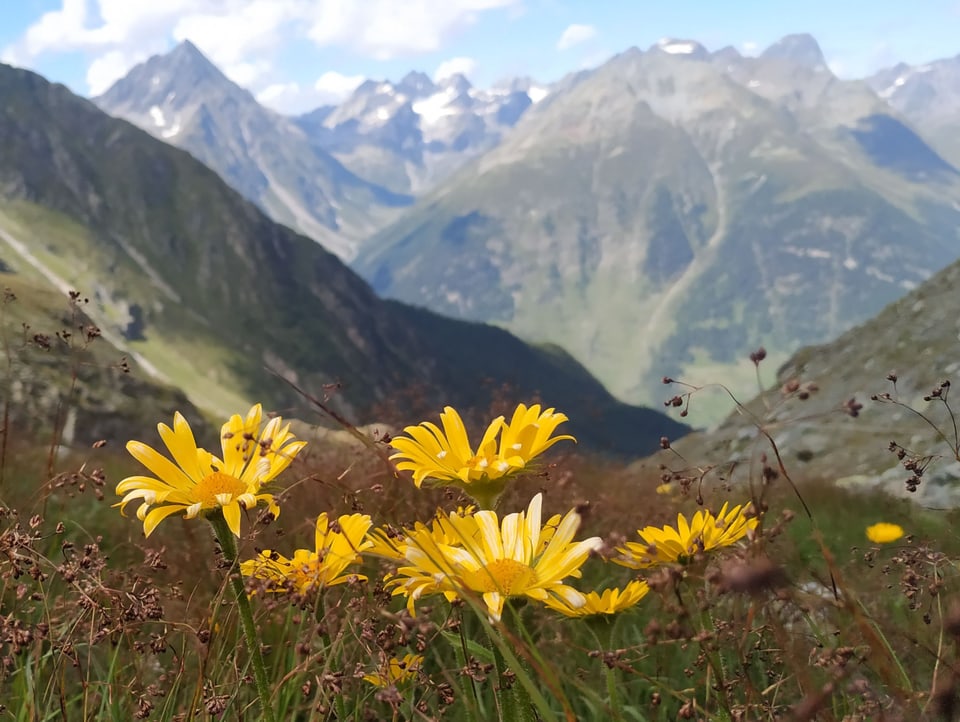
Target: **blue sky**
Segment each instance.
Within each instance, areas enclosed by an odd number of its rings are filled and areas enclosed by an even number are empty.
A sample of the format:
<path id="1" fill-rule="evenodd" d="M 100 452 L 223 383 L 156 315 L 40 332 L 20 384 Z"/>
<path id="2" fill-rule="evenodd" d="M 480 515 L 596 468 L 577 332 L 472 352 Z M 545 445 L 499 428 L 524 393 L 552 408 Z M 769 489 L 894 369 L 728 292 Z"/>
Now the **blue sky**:
<path id="1" fill-rule="evenodd" d="M 960 0 L 917 0 L 911 4 L 892 0 L 807 0 L 784 2 L 764 0 L 378 0 L 5 0 L 0 11 L 0 60 L 34 70 L 85 95 L 101 92 L 139 61 L 168 50 L 185 37 L 192 41 L 233 79 L 253 92 L 265 103 L 285 112 L 299 112 L 342 97 L 364 78 L 397 79 L 413 68 L 435 75 L 463 69 L 475 84 L 485 88 L 506 77 L 526 75 L 547 83 L 568 72 L 595 65 L 630 46 L 648 47 L 664 37 L 694 38 L 713 50 L 729 44 L 748 54 L 755 54 L 787 33 L 808 32 L 816 36 L 833 70 L 843 77 L 860 77 L 901 61 L 915 64 L 960 54 Z"/>

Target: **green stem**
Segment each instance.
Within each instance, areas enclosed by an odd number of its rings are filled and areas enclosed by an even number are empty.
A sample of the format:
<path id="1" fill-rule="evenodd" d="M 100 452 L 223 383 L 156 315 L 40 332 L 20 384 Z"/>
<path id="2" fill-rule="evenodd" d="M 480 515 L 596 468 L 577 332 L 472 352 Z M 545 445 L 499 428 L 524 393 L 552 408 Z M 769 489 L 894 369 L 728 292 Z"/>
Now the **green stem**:
<path id="1" fill-rule="evenodd" d="M 619 720 L 620 717 L 619 710 L 620 710 L 616 684 L 616 677 L 614 668 L 610 666 L 606 666 L 605 672 L 608 697 L 608 704 L 612 713 L 616 715 Z"/>
<path id="2" fill-rule="evenodd" d="M 493 650 L 498 674 L 498 684 L 495 688 L 495 695 L 502 722 L 537 722 L 538 718 L 532 700 L 523 683 L 524 678 L 533 679 L 532 669 L 517 654 L 514 659 L 515 666 L 512 670 L 514 676 L 509 688 L 505 688 L 506 679 L 504 674 L 508 666 L 507 660 L 492 635 L 499 633 L 491 628 L 488 632 L 489 640 Z M 511 621 L 519 624 L 518 615 L 509 600 L 505 606 L 503 618 L 512 617 Z"/>
<path id="3" fill-rule="evenodd" d="M 230 530 L 222 514 L 218 512 L 208 517 L 220 544 L 224 557 L 231 567 L 227 571 L 234 592 L 245 638 L 251 658 L 263 722 L 275 722 L 275 715 L 271 703 L 271 694 L 261 650 L 260 638 L 255 625 L 251 608 L 242 579 L 237 566 L 237 547 L 236 538 Z"/>
<path id="4" fill-rule="evenodd" d="M 585 622 L 594 635 L 602 653 L 609 653 L 614 651 L 614 639 L 616 620 L 620 616 L 612 617 L 605 615 L 598 615 L 585 620 Z M 606 659 L 603 659 L 605 677 L 607 690 L 609 711 L 613 718 L 619 720 L 623 719 L 620 708 L 619 696 L 617 690 L 617 681 L 616 668 L 608 665 Z"/>

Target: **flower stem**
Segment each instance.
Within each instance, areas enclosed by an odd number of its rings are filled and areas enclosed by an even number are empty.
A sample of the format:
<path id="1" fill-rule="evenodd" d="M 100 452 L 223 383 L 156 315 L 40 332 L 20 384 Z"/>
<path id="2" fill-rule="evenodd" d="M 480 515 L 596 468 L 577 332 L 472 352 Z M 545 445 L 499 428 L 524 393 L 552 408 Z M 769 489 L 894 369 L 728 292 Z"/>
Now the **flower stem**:
<path id="1" fill-rule="evenodd" d="M 230 566 L 227 572 L 236 598 L 238 610 L 252 665 L 261 708 L 262 720 L 266 722 L 275 722 L 275 717 L 271 702 L 271 694 L 261 650 L 261 641 L 254 622 L 251 608 L 237 564 L 237 547 L 236 538 L 230 530 L 222 514 L 218 512 L 208 517 L 222 550 L 224 557 Z"/>

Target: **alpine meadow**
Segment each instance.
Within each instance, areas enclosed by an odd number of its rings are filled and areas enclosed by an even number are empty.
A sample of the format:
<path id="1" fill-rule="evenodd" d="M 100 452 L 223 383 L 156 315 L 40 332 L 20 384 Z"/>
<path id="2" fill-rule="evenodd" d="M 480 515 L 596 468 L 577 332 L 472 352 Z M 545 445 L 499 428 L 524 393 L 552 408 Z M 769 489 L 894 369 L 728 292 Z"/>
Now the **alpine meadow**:
<path id="1" fill-rule="evenodd" d="M 786 9 L 731 2 L 577 4 L 567 0 L 372 0 L 360 4 L 325 0 L 37 0 L 0 11 L 0 721 L 107 720 L 626 722 L 850 722 L 960 719 L 960 408 L 952 390 L 960 358 L 960 10 L 939 0 L 915 9 L 815 0 Z"/>

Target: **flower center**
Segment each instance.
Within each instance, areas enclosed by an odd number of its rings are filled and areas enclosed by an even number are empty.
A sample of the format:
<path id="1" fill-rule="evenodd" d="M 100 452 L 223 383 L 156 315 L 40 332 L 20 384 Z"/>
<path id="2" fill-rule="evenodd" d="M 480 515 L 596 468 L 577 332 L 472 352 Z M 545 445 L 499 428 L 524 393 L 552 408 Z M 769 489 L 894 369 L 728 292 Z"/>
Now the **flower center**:
<path id="1" fill-rule="evenodd" d="M 239 496 L 247 492 L 247 485 L 239 479 L 222 472 L 214 472 L 201 480 L 194 489 L 194 496 L 201 504 L 203 508 L 213 508 L 225 506 L 233 501 Z"/>
<path id="2" fill-rule="evenodd" d="M 537 583 L 535 570 L 526 564 L 510 559 L 500 559 L 492 562 L 464 576 L 464 581 L 469 589 L 482 593 L 493 592 L 498 592 L 506 596 L 521 594 Z"/>

